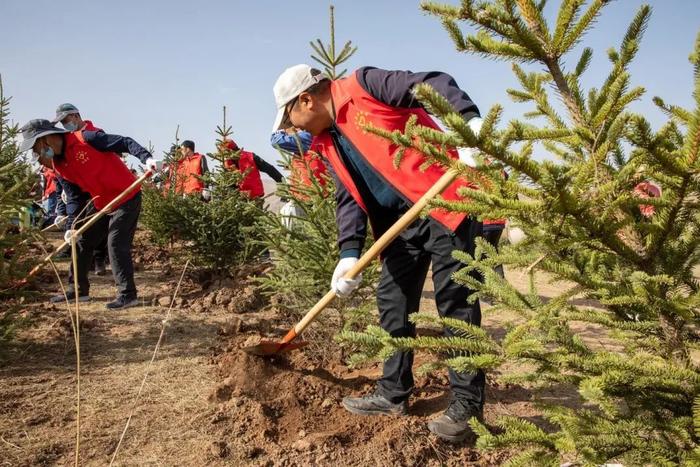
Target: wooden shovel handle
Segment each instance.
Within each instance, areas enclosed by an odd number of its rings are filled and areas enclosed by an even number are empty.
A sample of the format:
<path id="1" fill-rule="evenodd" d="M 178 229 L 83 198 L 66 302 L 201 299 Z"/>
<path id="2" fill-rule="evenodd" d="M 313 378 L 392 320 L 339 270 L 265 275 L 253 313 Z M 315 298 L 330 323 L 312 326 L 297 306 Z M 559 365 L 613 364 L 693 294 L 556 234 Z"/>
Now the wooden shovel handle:
<path id="1" fill-rule="evenodd" d="M 375 259 L 380 255 L 382 251 L 412 223 L 417 219 L 430 200 L 441 193 L 453 182 L 457 175 L 455 170 L 449 169 L 442 176 L 408 211 L 402 215 L 398 221 L 394 224 L 359 258 L 357 263 L 346 274 L 343 278 L 352 279 L 358 275 Z M 282 343 L 289 343 L 306 329 L 309 324 L 331 303 L 336 296 L 335 291 L 331 290 L 319 300 L 283 339 Z"/>

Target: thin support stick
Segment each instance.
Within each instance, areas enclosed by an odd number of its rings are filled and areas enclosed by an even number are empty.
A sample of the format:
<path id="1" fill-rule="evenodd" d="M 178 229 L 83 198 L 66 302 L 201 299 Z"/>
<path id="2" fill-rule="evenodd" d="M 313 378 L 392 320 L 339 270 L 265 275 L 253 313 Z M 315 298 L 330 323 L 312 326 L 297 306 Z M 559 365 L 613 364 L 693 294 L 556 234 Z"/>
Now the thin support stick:
<path id="1" fill-rule="evenodd" d="M 161 332 L 153 352 L 151 359 L 148 364 L 141 383 L 120 438 L 113 454 L 109 466 L 111 467 L 115 460 L 124 439 L 143 390 L 152 365 L 155 359 L 165 333 L 166 326 L 169 319 L 182 282 L 184 278 L 187 269 L 190 263 L 189 259 L 185 265 L 175 290 L 168 310 L 165 317 L 162 322 Z"/>
<path id="2" fill-rule="evenodd" d="M 76 236 L 75 235 L 70 238 L 73 270 L 75 305 L 75 327 L 76 365 L 77 390 L 76 391 L 76 435 L 75 458 L 75 466 L 79 467 L 80 441 L 80 407 L 81 403 L 80 354 L 80 327 L 79 314 L 80 292 L 78 287 L 77 246 Z"/>

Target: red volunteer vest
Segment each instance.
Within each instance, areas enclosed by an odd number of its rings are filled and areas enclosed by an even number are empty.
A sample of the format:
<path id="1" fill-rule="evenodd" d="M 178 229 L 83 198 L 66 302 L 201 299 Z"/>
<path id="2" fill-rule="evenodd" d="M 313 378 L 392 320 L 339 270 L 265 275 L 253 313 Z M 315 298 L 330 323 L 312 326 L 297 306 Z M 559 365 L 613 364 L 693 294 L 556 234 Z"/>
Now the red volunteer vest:
<path id="1" fill-rule="evenodd" d="M 431 117 L 422 109 L 395 108 L 378 101 L 364 90 L 354 73 L 349 77 L 333 81 L 331 85 L 331 93 L 336 112 L 335 123 L 344 136 L 348 138 L 369 165 L 405 198 L 414 204 L 446 171 L 435 163 L 422 172 L 419 167 L 427 160 L 422 153 L 412 149 L 406 150 L 399 168 L 395 167 L 393 161 L 398 146 L 386 139 L 368 132 L 363 127 L 368 124 L 390 131 L 397 130 L 404 131 L 407 120 L 413 115 L 417 116 L 417 124 L 439 130 L 441 130 Z M 363 210 L 367 209 L 349 173 L 336 150 L 329 132 L 325 131 L 314 140 L 321 148 L 322 154 L 328 159 L 340 180 Z M 450 212 L 442 209 L 434 209 L 428 214 L 453 232 L 465 218 L 467 214 Z M 442 197 L 447 200 L 463 200 L 456 192 L 463 187 L 475 189 L 474 185 L 459 178 L 442 193 Z M 458 158 L 457 152 L 451 149 L 450 154 L 454 159 Z"/>
<path id="2" fill-rule="evenodd" d="M 291 192 L 297 199 L 307 199 L 304 194 L 294 190 L 294 186 L 303 187 L 311 187 L 313 184 L 311 177 L 313 177 L 321 187 L 325 187 L 327 182 L 327 169 L 320 155 L 313 150 L 308 150 L 302 157 L 294 156 L 291 160 L 291 173 L 290 178 Z"/>
<path id="3" fill-rule="evenodd" d="M 227 159 L 224 164 L 225 168 L 232 170 L 237 169 L 242 173 L 244 178 L 239 185 L 239 191 L 247 193 L 250 198 L 259 198 L 264 196 L 264 189 L 259 170 L 254 160 L 254 153 L 245 150 L 241 150 L 237 162 L 232 159 Z"/>
<path id="4" fill-rule="evenodd" d="M 199 177 L 203 175 L 201 168 L 203 155 L 195 153 L 188 157 L 182 158 L 176 162 L 176 169 L 171 175 L 171 179 L 176 177 L 175 184 L 175 192 L 179 194 L 189 194 L 202 192 L 205 186 L 203 181 Z M 171 182 L 166 183 L 165 191 L 169 189 Z"/>
<path id="5" fill-rule="evenodd" d="M 64 179 L 79 186 L 83 191 L 87 192 L 92 196 L 95 208 L 102 209 L 135 181 L 135 177 L 116 153 L 99 151 L 85 142 L 82 131 L 64 134 L 64 156 L 62 160 L 54 162 L 54 169 Z M 133 190 L 115 209 L 120 205 L 132 198 L 140 191 L 140 187 Z"/>
<path id="6" fill-rule="evenodd" d="M 44 186 L 44 190 L 43 194 L 42 199 L 46 199 L 50 197 L 54 193 L 56 192 L 56 173 L 51 169 L 43 166 L 43 173 L 45 181 Z"/>
<path id="7" fill-rule="evenodd" d="M 79 131 L 103 131 L 102 129 L 95 126 L 91 120 L 83 120 L 84 124 L 84 127 Z"/>

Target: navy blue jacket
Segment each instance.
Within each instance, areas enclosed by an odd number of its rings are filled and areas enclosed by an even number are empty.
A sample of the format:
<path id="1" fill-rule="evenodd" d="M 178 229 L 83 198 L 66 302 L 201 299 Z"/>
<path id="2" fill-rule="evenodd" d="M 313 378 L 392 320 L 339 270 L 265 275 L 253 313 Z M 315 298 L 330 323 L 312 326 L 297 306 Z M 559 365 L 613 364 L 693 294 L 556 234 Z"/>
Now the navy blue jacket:
<path id="1" fill-rule="evenodd" d="M 366 205 L 368 213 L 363 211 L 329 166 L 336 185 L 337 219 L 339 234 L 338 242 L 342 257 L 358 257 L 364 245 L 367 232 L 367 214 L 371 217 L 373 227 L 377 230 L 374 235 L 382 235 L 411 205 L 402 195 L 384 182 L 382 177 L 375 172 L 354 149 L 351 145 L 333 126 L 330 130 L 334 143 Z M 421 83 L 429 84 L 449 101 L 452 106 L 467 120 L 479 116 L 478 108 L 466 93 L 460 89 L 453 77 L 446 73 L 432 72 L 389 71 L 371 67 L 363 67 L 356 71 L 358 80 L 363 89 L 377 100 L 393 107 L 408 108 L 417 108 L 422 107 L 412 92 L 414 86 Z"/>

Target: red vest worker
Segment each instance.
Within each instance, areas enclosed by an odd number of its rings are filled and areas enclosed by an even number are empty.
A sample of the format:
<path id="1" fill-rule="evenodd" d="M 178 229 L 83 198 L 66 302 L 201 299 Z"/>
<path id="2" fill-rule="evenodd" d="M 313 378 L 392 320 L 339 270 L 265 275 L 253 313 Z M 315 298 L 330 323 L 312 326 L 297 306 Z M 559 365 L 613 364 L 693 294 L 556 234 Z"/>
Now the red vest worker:
<path id="1" fill-rule="evenodd" d="M 64 189 L 70 199 L 78 189 L 87 192 L 92 196 L 93 204 L 89 209 L 88 215 L 104 207 L 135 181 L 135 177 L 121 159 L 118 153 L 130 153 L 149 166 L 154 164 L 150 153 L 131 138 L 91 131 L 78 131 L 69 133 L 56 127 L 48 120 L 34 119 L 21 128 L 23 140 L 19 149 L 24 152 L 31 149 L 41 165 L 52 168 L 64 179 Z M 77 277 L 79 290 L 68 289 L 68 299 L 75 299 L 76 294 L 82 302 L 89 300 L 88 270 L 95 246 L 107 235 L 109 255 L 114 279 L 118 289 L 118 294 L 115 300 L 107 304 L 107 309 L 120 309 L 138 305 L 131 251 L 136 226 L 141 208 L 141 192 L 137 187 L 113 209 L 109 216 L 104 216 L 78 239 Z M 67 230 L 66 241 L 70 240 L 75 230 Z M 64 299 L 61 294 L 55 301 Z"/>
<path id="2" fill-rule="evenodd" d="M 229 170 L 238 170 L 243 174 L 243 178 L 239 185 L 239 189 L 242 193 L 246 193 L 251 199 L 261 198 L 265 194 L 260 172 L 265 173 L 278 183 L 283 180 L 282 174 L 273 166 L 252 152 L 239 148 L 235 141 L 227 139 L 223 142 L 225 149 L 233 151 L 240 151 L 237 158 L 229 158 L 224 161 L 224 167 Z"/>
<path id="3" fill-rule="evenodd" d="M 388 131 L 403 130 L 409 118 L 416 118 L 419 124 L 439 130 L 438 126 L 415 98 L 412 89 L 417 84 L 428 83 L 448 100 L 477 134 L 482 124 L 477 107 L 448 74 L 436 72 L 420 73 L 381 70 L 369 67 L 358 69 L 347 77 L 333 81 L 308 65 L 298 65 L 285 70 L 273 86 L 278 114 L 272 131 L 293 126 L 310 132 L 321 149 L 320 153 L 329 161 L 336 187 L 340 258 L 330 285 L 339 296 L 346 296 L 359 286 L 360 278 L 345 280 L 344 275 L 356 264 L 367 233 L 367 220 L 371 222 L 375 235 L 381 235 L 444 174 L 445 170 L 435 164 L 421 171 L 426 156 L 414 150 L 407 150 L 398 169 L 392 164 L 396 146 L 386 139 L 365 131 L 368 123 Z M 474 254 L 474 238 L 482 233 L 482 224 L 465 214 L 433 209 L 428 218 L 418 220 L 406 229 L 384 252 L 377 296 L 381 327 L 394 337 L 415 336 L 415 327 L 408 319 L 409 314 L 418 311 L 423 285 L 431 263 L 437 308 L 440 315 L 480 325 L 480 304 L 466 301 L 472 291 L 452 281 L 452 274 L 464 266 L 451 256 L 454 249 Z M 397 352 L 385 362 L 382 375 L 373 394 L 363 397 L 346 397 L 342 403 L 348 411 L 359 415 L 406 414 L 408 400 L 414 385 L 412 370 L 413 352 Z M 449 370 L 453 398 L 445 414 L 429 423 L 428 428 L 443 439 L 459 442 L 470 434 L 468 422 L 472 417 L 482 418 L 485 378 L 484 372 L 458 372 Z M 456 192 L 462 187 L 476 188 L 460 178 L 445 190 L 443 197 L 449 200 L 461 199 Z M 466 149 L 460 152 L 452 151 L 451 156 L 469 164 L 470 152 Z"/>
<path id="4" fill-rule="evenodd" d="M 195 152 L 195 142 L 186 139 L 180 146 L 180 158 L 174 163 L 172 168 L 168 167 L 169 175 L 164 187 L 167 192 L 173 185 L 176 194 L 202 194 L 205 189 L 205 184 L 202 178 L 208 171 L 208 167 L 206 157 L 200 154 Z"/>

